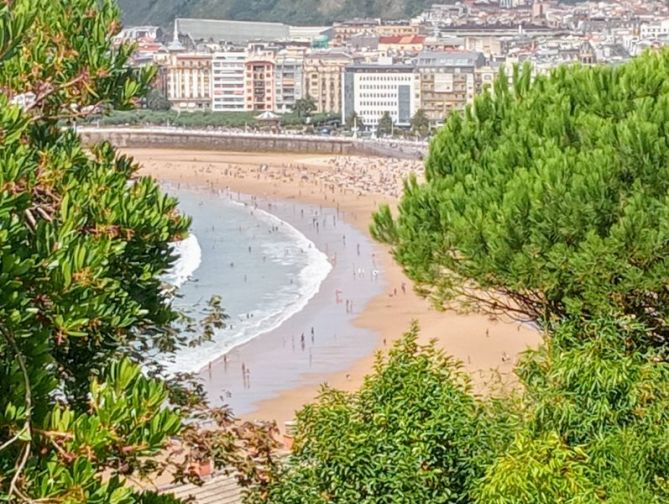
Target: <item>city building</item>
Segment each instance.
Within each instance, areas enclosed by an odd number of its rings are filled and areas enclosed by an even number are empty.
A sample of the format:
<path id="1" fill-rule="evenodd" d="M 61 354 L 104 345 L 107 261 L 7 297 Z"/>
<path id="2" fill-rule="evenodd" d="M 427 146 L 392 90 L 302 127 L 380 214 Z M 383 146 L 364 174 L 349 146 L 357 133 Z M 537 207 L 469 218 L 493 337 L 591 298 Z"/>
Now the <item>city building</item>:
<path id="1" fill-rule="evenodd" d="M 178 34 L 186 37 L 193 45 L 199 42 L 208 42 L 241 45 L 259 41 L 266 42 L 271 42 L 293 40 L 304 40 L 310 42 L 317 39 L 322 35 L 329 33 L 329 27 L 302 27 L 290 26 L 282 23 L 268 22 L 223 20 L 188 18 L 176 18 L 175 23 L 175 29 Z"/>
<path id="2" fill-rule="evenodd" d="M 245 93 L 246 49 L 240 48 L 228 48 L 226 51 L 212 53 L 212 100 L 211 107 L 213 111 L 223 112 L 244 111 L 246 107 Z"/>
<path id="3" fill-rule="evenodd" d="M 347 53 L 340 51 L 314 51 L 304 56 L 304 94 L 314 101 L 317 113 L 341 113 L 342 88 L 342 72 L 344 68 L 352 63 L 352 57 Z"/>
<path id="4" fill-rule="evenodd" d="M 276 58 L 276 111 L 284 113 L 292 110 L 297 100 L 303 98 L 304 72 L 303 74 L 305 49 L 300 47 L 287 47 L 278 52 Z"/>
<path id="5" fill-rule="evenodd" d="M 162 29 L 157 26 L 136 26 L 123 29 L 119 34 L 114 37 L 114 41 L 126 41 L 130 40 L 137 41 L 155 41 L 160 39 L 164 36 Z"/>
<path id="6" fill-rule="evenodd" d="M 500 37 L 488 36 L 467 36 L 465 39 L 465 50 L 483 53 L 486 57 L 496 57 L 503 54 L 503 42 Z"/>
<path id="7" fill-rule="evenodd" d="M 643 38 L 658 38 L 665 37 L 669 35 L 669 19 L 664 19 L 664 20 L 648 23 L 644 23 L 640 25 L 640 36 Z"/>
<path id="8" fill-rule="evenodd" d="M 416 54 L 423 50 L 426 37 L 421 35 L 401 36 L 384 36 L 386 35 L 378 37 L 378 50 L 381 56 L 396 56 Z"/>
<path id="9" fill-rule="evenodd" d="M 385 36 L 398 37 L 411 37 L 419 34 L 419 26 L 415 25 L 399 24 L 381 24 L 380 19 L 356 19 L 347 21 L 335 23 L 332 28 L 331 33 L 333 44 L 337 46 L 345 45 L 351 38 L 361 35 L 375 35 L 381 37 Z"/>
<path id="10" fill-rule="evenodd" d="M 251 47 L 245 62 L 245 72 L 244 89 L 245 109 L 251 111 L 274 111 L 276 106 L 275 81 L 275 75 L 276 65 L 274 53 L 270 50 L 263 47 Z"/>
<path id="11" fill-rule="evenodd" d="M 179 53 L 170 54 L 167 69 L 167 82 L 168 97 L 174 109 L 188 111 L 209 109 L 211 105 L 211 65 L 212 59 L 210 54 L 196 53 Z"/>
<path id="12" fill-rule="evenodd" d="M 409 126 L 412 118 L 419 106 L 419 85 L 418 76 L 413 65 L 351 65 L 344 70 L 342 121 L 345 121 L 355 112 L 365 126 L 375 128 L 383 115 L 388 113 L 396 126 Z"/>
<path id="13" fill-rule="evenodd" d="M 436 124 L 441 123 L 452 111 L 464 109 L 466 105 L 472 103 L 475 95 L 481 89 L 481 82 L 477 82 L 477 69 L 485 65 L 485 59 L 482 53 L 469 51 L 435 52 L 424 51 L 419 55 L 416 65 L 420 80 L 420 106 L 425 112 L 430 121 Z"/>

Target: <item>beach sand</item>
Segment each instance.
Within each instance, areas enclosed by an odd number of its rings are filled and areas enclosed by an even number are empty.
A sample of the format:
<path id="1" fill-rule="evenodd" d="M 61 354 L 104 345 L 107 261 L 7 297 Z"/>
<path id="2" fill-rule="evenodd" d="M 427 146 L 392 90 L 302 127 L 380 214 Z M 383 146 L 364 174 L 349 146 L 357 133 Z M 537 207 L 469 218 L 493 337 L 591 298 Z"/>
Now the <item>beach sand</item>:
<path id="1" fill-rule="evenodd" d="M 539 343 L 540 336 L 533 328 L 510 322 L 496 321 L 482 315 L 437 311 L 426 300 L 411 292 L 411 284 L 385 247 L 375 243 L 373 251 L 383 275 L 382 292 L 371 299 L 356 316 L 354 322 L 370 339 L 365 355 L 358 356 L 342 353 L 336 357 L 342 361 L 337 372 L 304 373 L 299 382 L 267 399 L 253 404 L 253 408 L 242 416 L 249 419 L 274 419 L 282 426 L 285 421 L 293 419 L 295 411 L 315 398 L 322 383 L 348 391 L 356 390 L 372 369 L 375 350 L 385 350 L 408 329 L 414 319 L 420 324 L 420 341 L 437 340 L 439 347 L 463 362 L 465 369 L 469 371 L 478 390 L 483 390 L 494 369 L 502 376 L 511 377 L 513 366 L 520 352 Z M 403 177 L 410 173 L 420 173 L 419 165 L 405 161 L 391 161 L 379 158 L 333 158 L 329 156 L 316 155 L 188 151 L 164 149 L 125 149 L 143 166 L 142 173 L 170 183 L 234 191 L 260 197 L 266 200 L 298 201 L 310 205 L 338 210 L 345 221 L 367 235 L 372 212 L 382 203 L 395 204 Z M 302 325 L 309 324 L 308 317 L 319 314 L 319 305 L 332 302 L 332 293 L 322 290 L 304 310 Z M 273 335 L 269 332 L 238 350 L 250 351 L 249 356 Z M 254 380 L 273 380 L 271 369 L 254 369 Z M 221 362 L 212 365 L 211 376 L 222 376 Z M 311 239 L 307 230 L 301 229 Z"/>

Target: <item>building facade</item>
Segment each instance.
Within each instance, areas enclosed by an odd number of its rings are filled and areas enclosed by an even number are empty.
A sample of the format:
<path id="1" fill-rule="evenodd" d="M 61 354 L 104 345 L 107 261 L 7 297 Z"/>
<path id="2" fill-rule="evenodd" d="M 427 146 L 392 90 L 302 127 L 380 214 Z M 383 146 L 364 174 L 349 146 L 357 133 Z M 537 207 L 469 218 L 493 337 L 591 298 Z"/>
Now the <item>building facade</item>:
<path id="1" fill-rule="evenodd" d="M 239 48 L 232 48 L 225 51 L 217 52 L 212 55 L 212 103 L 211 107 L 213 111 L 226 112 L 245 111 L 245 92 L 246 50 Z"/>
<path id="2" fill-rule="evenodd" d="M 273 111 L 276 107 L 275 80 L 275 75 L 276 65 L 273 53 L 269 51 L 254 51 L 249 53 L 245 62 L 245 79 L 244 84 L 245 110 L 250 111 Z"/>
<path id="3" fill-rule="evenodd" d="M 196 53 L 176 53 L 169 56 L 167 71 L 167 84 L 168 98 L 176 110 L 192 111 L 209 109 L 211 105 L 211 65 L 212 59 L 210 54 Z"/>
<path id="4" fill-rule="evenodd" d="M 413 65 L 353 65 L 346 68 L 344 73 L 342 121 L 346 121 L 355 112 L 365 126 L 375 128 L 383 115 L 388 113 L 396 126 L 409 126 L 412 118 L 418 108 L 420 97 L 420 91 L 418 77 Z"/>
<path id="5" fill-rule="evenodd" d="M 313 99 L 318 113 L 340 113 L 342 96 L 342 70 L 353 62 L 351 56 L 343 52 L 335 51 L 315 51 L 305 56 L 304 65 L 304 95 Z"/>
<path id="6" fill-rule="evenodd" d="M 648 23 L 642 23 L 640 26 L 640 36 L 645 39 L 646 38 L 654 39 L 669 36 L 669 18 L 664 20 Z"/>
<path id="7" fill-rule="evenodd" d="M 303 98 L 304 76 L 304 60 L 305 48 L 286 48 L 279 51 L 276 57 L 276 111 L 283 113 L 288 112 L 292 110 L 297 100 Z"/>
<path id="8" fill-rule="evenodd" d="M 468 51 L 454 51 L 450 52 L 422 52 L 417 59 L 417 69 L 420 81 L 420 106 L 433 124 L 440 124 L 451 112 L 464 109 L 466 105 L 472 103 L 475 96 L 481 89 L 481 83 L 477 77 L 477 70 L 485 65 L 485 58 L 481 53 Z"/>

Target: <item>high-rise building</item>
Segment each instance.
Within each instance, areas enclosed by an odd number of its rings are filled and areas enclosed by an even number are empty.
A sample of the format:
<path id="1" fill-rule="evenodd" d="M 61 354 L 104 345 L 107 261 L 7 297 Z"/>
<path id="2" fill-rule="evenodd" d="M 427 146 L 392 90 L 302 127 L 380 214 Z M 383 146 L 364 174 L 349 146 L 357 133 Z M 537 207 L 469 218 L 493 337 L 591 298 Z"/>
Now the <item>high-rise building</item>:
<path id="1" fill-rule="evenodd" d="M 304 62 L 305 49 L 301 47 L 287 47 L 278 52 L 276 58 L 276 110 L 279 112 L 287 112 L 292 110 L 297 100 L 303 98 Z"/>
<path id="2" fill-rule="evenodd" d="M 275 79 L 276 66 L 274 52 L 261 48 L 252 48 L 247 56 L 245 63 L 245 78 L 244 82 L 245 98 L 245 109 L 251 111 L 272 111 L 276 108 Z"/>
<path id="3" fill-rule="evenodd" d="M 212 105 L 211 107 L 213 111 L 245 111 L 245 90 L 246 50 L 242 48 L 231 48 L 224 51 L 214 53 L 212 56 Z"/>
<path id="4" fill-rule="evenodd" d="M 316 107 L 316 112 L 323 113 L 341 113 L 342 87 L 342 70 L 353 62 L 351 56 L 341 51 L 315 51 L 305 56 L 304 65 L 304 94 L 314 100 Z"/>
<path id="5" fill-rule="evenodd" d="M 439 52 L 423 51 L 417 59 L 417 68 L 420 79 L 420 106 L 432 123 L 441 123 L 452 111 L 464 109 L 466 105 L 472 103 L 475 96 L 480 90 L 481 84 L 477 78 L 477 69 L 485 65 L 485 59 L 482 53 L 470 51 L 459 51 Z"/>
<path id="6" fill-rule="evenodd" d="M 389 65 L 368 64 L 364 65 L 353 65 L 346 68 L 344 73 L 342 120 L 345 121 L 355 112 L 365 126 L 376 127 L 383 114 L 388 113 L 396 126 L 408 126 L 419 105 L 419 83 L 418 76 L 413 65 Z"/>
<path id="7" fill-rule="evenodd" d="M 170 54 L 167 69 L 167 84 L 168 98 L 175 109 L 188 111 L 209 109 L 211 105 L 211 55 L 200 53 L 185 53 L 181 52 Z"/>

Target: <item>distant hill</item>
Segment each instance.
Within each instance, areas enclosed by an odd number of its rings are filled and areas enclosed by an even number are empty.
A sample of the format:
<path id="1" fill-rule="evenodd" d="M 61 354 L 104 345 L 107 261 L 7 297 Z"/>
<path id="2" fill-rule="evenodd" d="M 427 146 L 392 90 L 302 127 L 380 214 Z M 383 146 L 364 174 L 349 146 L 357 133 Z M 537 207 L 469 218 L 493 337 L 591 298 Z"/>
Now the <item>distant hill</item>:
<path id="1" fill-rule="evenodd" d="M 175 17 L 199 17 L 217 19 L 252 20 L 259 21 L 274 21 L 297 25 L 312 25 L 329 24 L 334 21 L 362 17 L 378 17 L 386 19 L 398 19 L 412 17 L 439 0 L 118 0 L 124 15 L 123 19 L 126 26 L 149 24 L 164 26 L 169 25 Z"/>

